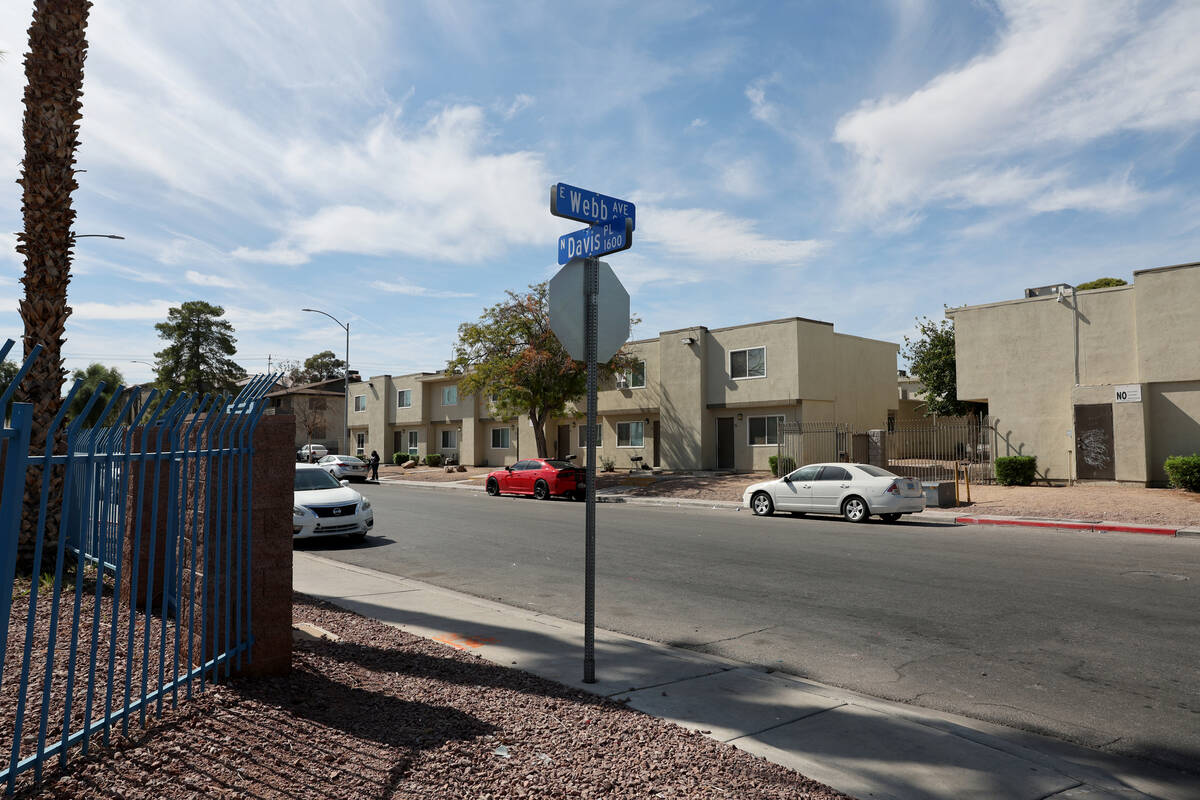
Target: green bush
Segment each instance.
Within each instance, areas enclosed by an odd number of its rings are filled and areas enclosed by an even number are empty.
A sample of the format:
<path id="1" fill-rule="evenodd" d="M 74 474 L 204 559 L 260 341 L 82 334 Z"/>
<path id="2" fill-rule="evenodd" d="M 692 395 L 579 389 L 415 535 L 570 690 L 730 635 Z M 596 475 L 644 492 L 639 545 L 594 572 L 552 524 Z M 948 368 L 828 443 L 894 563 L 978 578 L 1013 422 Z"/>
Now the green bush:
<path id="1" fill-rule="evenodd" d="M 1032 484 L 1036 476 L 1037 458 L 1033 456 L 1010 456 L 995 458 L 995 470 L 997 483 L 1001 485 L 1012 485 L 1027 486 Z"/>
<path id="2" fill-rule="evenodd" d="M 795 460 L 788 456 L 784 456 L 781 458 L 777 456 L 771 456 L 769 459 L 769 464 L 772 474 L 776 476 L 789 474 L 796 469 L 796 465 Z"/>
<path id="3" fill-rule="evenodd" d="M 611 472 L 615 470 L 615 461 L 611 458 L 603 457 L 599 459 L 602 471 L 607 472 Z"/>
<path id="4" fill-rule="evenodd" d="M 1193 492 L 1200 492 L 1200 455 L 1194 454 L 1190 456 L 1169 456 L 1164 463 L 1164 467 L 1172 487 L 1184 489 Z"/>
<path id="5" fill-rule="evenodd" d="M 441 454 L 430 454 L 425 457 L 426 464 L 431 467 L 437 467 L 442 464 L 443 458 Z"/>
<path id="6" fill-rule="evenodd" d="M 393 454 L 392 459 L 393 464 L 398 466 L 404 463 L 408 460 L 407 454 L 397 452 Z"/>

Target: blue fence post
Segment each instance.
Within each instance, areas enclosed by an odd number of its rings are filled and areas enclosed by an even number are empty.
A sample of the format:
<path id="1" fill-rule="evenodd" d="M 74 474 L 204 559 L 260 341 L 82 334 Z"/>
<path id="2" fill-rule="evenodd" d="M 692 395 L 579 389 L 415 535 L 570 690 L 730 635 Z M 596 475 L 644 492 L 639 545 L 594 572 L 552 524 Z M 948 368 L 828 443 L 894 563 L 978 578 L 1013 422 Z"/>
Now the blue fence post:
<path id="1" fill-rule="evenodd" d="M 25 478 L 32 424 L 32 404 L 13 404 L 11 428 L 5 430 L 0 443 L 5 449 L 3 483 L 0 487 L 0 591 L 0 682 L 3 678 L 12 595 L 21 523 Z"/>

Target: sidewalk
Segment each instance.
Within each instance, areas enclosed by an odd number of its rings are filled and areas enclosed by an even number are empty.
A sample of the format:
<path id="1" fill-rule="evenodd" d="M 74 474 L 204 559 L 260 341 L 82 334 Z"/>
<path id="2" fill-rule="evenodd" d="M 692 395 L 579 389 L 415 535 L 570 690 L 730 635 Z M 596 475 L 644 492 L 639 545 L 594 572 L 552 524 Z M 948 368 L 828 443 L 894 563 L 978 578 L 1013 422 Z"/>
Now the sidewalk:
<path id="1" fill-rule="evenodd" d="M 596 684 L 582 684 L 582 625 L 402 578 L 299 552 L 294 555 L 294 590 L 492 661 L 626 703 L 629 707 L 677 723 L 787 767 L 855 797 L 906 800 L 985 798 L 1088 800 L 1103 798 L 1200 798 L 1200 779 L 1008 728 L 952 715 L 888 702 L 739 663 L 603 630 L 596 630 Z"/>
<path id="2" fill-rule="evenodd" d="M 917 522 L 923 519 L 940 522 L 956 522 L 962 525 L 995 525 L 1063 529 L 1102 533 L 1136 533 L 1173 536 L 1200 537 L 1200 525 L 1181 527 L 1105 521 L 1100 519 L 1057 519 L 1023 516 L 982 515 L 965 508 L 959 510 L 949 509 L 928 509 L 917 516 L 912 514 L 906 518 Z M 681 498 L 667 496 L 647 497 L 634 494 L 625 486 L 597 490 L 597 502 L 658 506 L 703 508 L 726 511 L 743 511 L 741 503 L 724 500 Z M 384 478 L 379 483 L 429 488 L 484 492 L 484 486 L 472 481 L 435 482 Z"/>

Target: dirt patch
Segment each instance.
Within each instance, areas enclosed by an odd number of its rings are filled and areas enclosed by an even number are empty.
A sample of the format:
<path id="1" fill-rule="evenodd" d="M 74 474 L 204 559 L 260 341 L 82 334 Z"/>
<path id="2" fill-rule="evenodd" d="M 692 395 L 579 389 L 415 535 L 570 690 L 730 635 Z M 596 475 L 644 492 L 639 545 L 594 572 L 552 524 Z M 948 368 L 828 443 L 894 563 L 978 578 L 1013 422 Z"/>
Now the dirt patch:
<path id="1" fill-rule="evenodd" d="M 1155 489 L 1115 484 L 1084 484 L 1068 487 L 1011 487 L 984 485 L 971 487 L 972 503 L 962 509 L 979 514 L 1112 521 L 1183 527 L 1200 525 L 1200 494 L 1177 489 Z"/>
<path id="2" fill-rule="evenodd" d="M 94 748 L 86 758 L 74 754 L 67 775 L 52 767 L 41 787 L 27 787 L 17 796 L 29 798 L 313 798 L 629 798 L 846 798 L 842 794 L 777 765 L 605 699 L 497 665 L 302 596 L 296 596 L 293 618 L 335 633 L 341 641 L 297 641 L 291 675 L 285 678 L 234 681 L 203 693 L 111 748 Z"/>
<path id="3" fill-rule="evenodd" d="M 475 479 L 481 482 L 486 475 L 496 468 L 468 466 L 465 472 L 456 472 L 447 473 L 444 467 L 417 467 L 405 470 L 393 465 L 388 467 L 381 466 L 379 472 L 381 479 L 394 479 L 431 482 L 451 482 Z"/>

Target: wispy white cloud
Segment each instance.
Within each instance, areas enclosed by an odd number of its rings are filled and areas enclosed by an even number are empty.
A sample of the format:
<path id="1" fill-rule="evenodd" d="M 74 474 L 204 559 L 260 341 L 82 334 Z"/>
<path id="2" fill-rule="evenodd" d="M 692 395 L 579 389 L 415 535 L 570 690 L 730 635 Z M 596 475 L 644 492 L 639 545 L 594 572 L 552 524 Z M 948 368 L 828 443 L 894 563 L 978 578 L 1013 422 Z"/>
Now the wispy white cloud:
<path id="1" fill-rule="evenodd" d="M 510 105 L 503 111 L 503 116 L 506 120 L 510 120 L 522 111 L 530 107 L 535 103 L 535 99 L 531 95 L 520 93 L 514 99 Z"/>
<path id="2" fill-rule="evenodd" d="M 233 288 L 238 287 L 239 283 L 230 279 L 217 275 L 203 273 L 193 270 L 187 270 L 185 273 L 185 280 L 190 284 L 201 286 L 217 287 L 222 288 Z"/>
<path id="3" fill-rule="evenodd" d="M 123 303 L 84 302 L 72 304 L 72 320 L 146 321 L 151 320 L 157 322 L 166 320 L 170 307 L 180 305 L 179 301 L 150 300 L 141 302 Z"/>
<path id="4" fill-rule="evenodd" d="M 461 298 L 475 296 L 471 293 L 467 293 L 450 290 L 436 290 L 416 285 L 401 279 L 389 281 L 376 281 L 371 284 L 373 288 L 386 292 L 411 296 L 437 298 Z"/>
<path id="5" fill-rule="evenodd" d="M 719 262 L 725 268 L 759 264 L 799 264 L 811 259 L 826 246 L 822 241 L 769 238 L 759 233 L 753 221 L 732 216 L 722 211 L 698 208 L 688 209 L 672 209 L 650 207 L 639 210 L 638 230 L 641 240 L 655 245 L 668 253 L 704 262 Z"/>
<path id="6" fill-rule="evenodd" d="M 853 173 L 845 191 L 847 209 L 854 215 L 876 218 L 894 215 L 911 220 L 924 207 L 938 203 L 978 206 L 1020 205 L 1032 213 L 1070 209 L 1121 211 L 1139 208 L 1149 198 L 1122 164 L 1114 174 L 1096 176 L 1094 166 L 1085 171 L 1070 160 L 1078 148 L 1124 131 L 1182 131 L 1200 121 L 1200 49 L 1192 45 L 1200 29 L 1200 4 L 1176 3 L 1159 12 L 1123 1 L 1039 3 L 1005 0 L 997 3 L 1006 23 L 993 49 L 958 69 L 944 73 L 911 95 L 870 101 L 840 119 L 833 138 L 853 154 Z"/>

